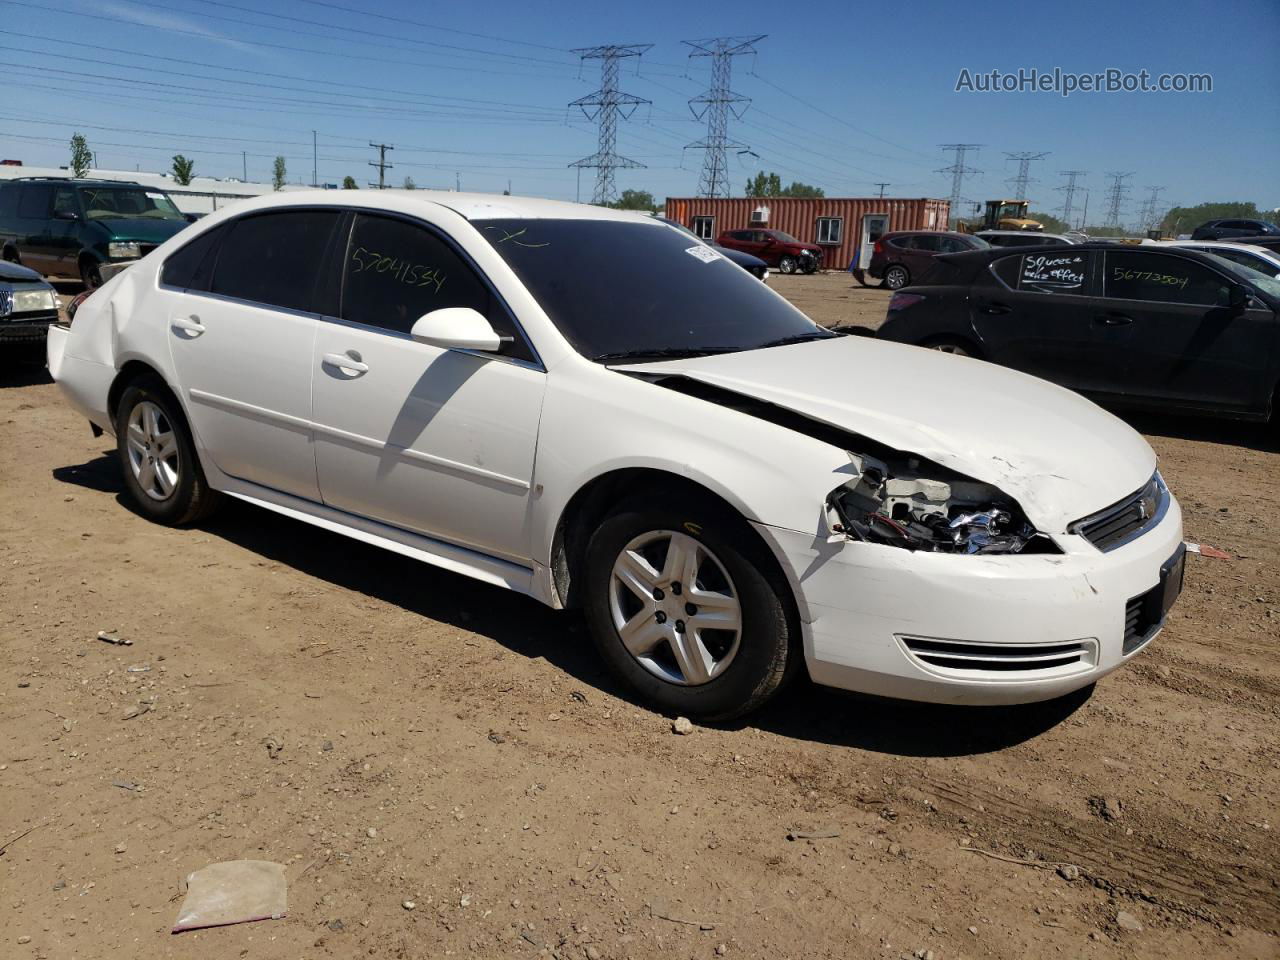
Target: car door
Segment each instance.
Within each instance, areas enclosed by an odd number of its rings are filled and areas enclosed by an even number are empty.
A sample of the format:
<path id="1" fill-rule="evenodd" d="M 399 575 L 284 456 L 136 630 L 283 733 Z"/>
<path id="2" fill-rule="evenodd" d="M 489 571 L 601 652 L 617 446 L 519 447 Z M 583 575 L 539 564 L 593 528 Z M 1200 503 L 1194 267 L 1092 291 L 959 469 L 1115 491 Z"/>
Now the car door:
<path id="1" fill-rule="evenodd" d="M 1257 412 L 1264 409 L 1273 385 L 1267 380 L 1279 330 L 1275 313 L 1257 300 L 1238 313 L 1228 305 L 1235 279 L 1196 259 L 1167 251 L 1115 249 L 1104 253 L 1101 308 L 1095 313 L 1097 335 L 1111 357 L 1108 364 L 1113 380 L 1107 391 L 1140 402 L 1170 401 L 1184 406 Z"/>
<path id="2" fill-rule="evenodd" d="M 1097 251 L 1065 249 L 1061 252 L 1010 253 L 994 261 L 971 289 L 970 320 L 990 360 L 1078 390 L 1092 391 L 1104 382 L 1098 369 L 1101 347 L 1093 329 L 1097 300 L 1093 295 L 1092 270 Z"/>
<path id="3" fill-rule="evenodd" d="M 531 551 L 527 517 L 546 374 L 502 299 L 460 246 L 439 227 L 421 220 L 363 212 L 355 214 L 342 254 L 343 288 L 339 313 L 321 322 L 313 353 L 317 469 L 323 501 L 332 507 L 508 559 L 527 561 Z M 443 307 L 473 307 L 488 317 L 499 334 L 511 338 L 497 354 L 442 348 L 412 340 L 409 330 L 422 315 Z"/>
<path id="4" fill-rule="evenodd" d="M 210 247 L 196 277 L 171 276 L 166 284 L 167 261 L 161 284 L 173 360 L 194 431 L 214 464 L 227 475 L 310 500 L 319 500 L 311 424 L 313 356 L 317 325 L 317 302 L 331 282 L 336 296 L 336 278 L 322 266 L 342 214 L 334 211 L 303 208 L 248 215 L 218 228 L 213 238 L 197 237 Z M 194 259 L 200 250 L 183 248 L 171 260 L 184 253 Z"/>
<path id="5" fill-rule="evenodd" d="M 26 183 L 21 186 L 18 199 L 17 216 L 18 235 L 16 243 L 22 263 L 43 275 L 54 274 L 57 258 L 52 243 L 50 228 L 52 185 L 45 183 Z"/>
<path id="6" fill-rule="evenodd" d="M 53 191 L 52 213 L 49 225 L 49 248 L 52 273 L 64 276 L 78 276 L 80 246 L 78 234 L 82 217 L 78 195 L 74 187 L 56 186 Z"/>

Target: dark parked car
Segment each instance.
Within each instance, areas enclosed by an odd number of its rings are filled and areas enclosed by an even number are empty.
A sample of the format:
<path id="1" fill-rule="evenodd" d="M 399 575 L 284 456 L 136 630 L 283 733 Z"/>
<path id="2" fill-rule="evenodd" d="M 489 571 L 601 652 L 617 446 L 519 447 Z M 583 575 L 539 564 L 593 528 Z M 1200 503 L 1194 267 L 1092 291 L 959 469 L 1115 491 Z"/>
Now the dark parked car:
<path id="1" fill-rule="evenodd" d="M 884 234 L 873 246 L 873 253 L 868 272 L 872 278 L 883 280 L 883 285 L 894 291 L 925 277 L 932 268 L 935 257 L 941 254 L 988 248 L 987 242 L 971 234 L 934 231 L 899 231 Z"/>
<path id="2" fill-rule="evenodd" d="M 131 182 L 56 178 L 21 178 L 0 183 L 0 258 L 21 263 L 46 276 L 80 278 L 90 289 L 102 283 L 101 264 L 139 259 L 189 224 L 165 191 Z"/>
<path id="3" fill-rule="evenodd" d="M 1191 249 L 1088 243 L 1072 246 L 980 251 L 939 257 L 931 282 L 896 292 L 879 337 L 993 361 L 1055 382 L 1116 405 L 1209 413 L 1244 419 L 1274 418 L 1280 369 L 1280 282 L 1246 267 Z"/>
<path id="4" fill-rule="evenodd" d="M 1280 237 L 1280 227 L 1267 221 L 1252 219 L 1214 219 L 1206 222 L 1195 229 L 1190 238 L 1194 240 L 1214 240 L 1238 237 L 1269 236 Z"/>
<path id="5" fill-rule="evenodd" d="M 58 300 L 53 287 L 34 271 L 11 262 L 0 262 L 0 343 L 43 341 L 49 325 L 58 321 Z"/>
<path id="6" fill-rule="evenodd" d="M 753 255 L 786 275 L 798 272 L 813 273 L 821 266 L 822 252 L 819 245 L 803 243 L 785 232 L 771 229 L 745 229 L 722 232 L 716 240 L 718 245 Z"/>
<path id="7" fill-rule="evenodd" d="M 734 263 L 741 267 L 762 281 L 767 281 L 768 271 L 768 265 L 762 260 L 754 256 L 710 242 L 698 237 L 687 227 L 675 220 L 664 217 L 658 217 L 664 222 L 678 229 L 700 243 L 704 244 Z"/>
<path id="8" fill-rule="evenodd" d="M 1030 231 L 998 230 L 979 230 L 975 235 L 994 247 L 1018 247 L 1048 245 L 1071 245 L 1078 241 L 1061 234 L 1054 234 Z"/>

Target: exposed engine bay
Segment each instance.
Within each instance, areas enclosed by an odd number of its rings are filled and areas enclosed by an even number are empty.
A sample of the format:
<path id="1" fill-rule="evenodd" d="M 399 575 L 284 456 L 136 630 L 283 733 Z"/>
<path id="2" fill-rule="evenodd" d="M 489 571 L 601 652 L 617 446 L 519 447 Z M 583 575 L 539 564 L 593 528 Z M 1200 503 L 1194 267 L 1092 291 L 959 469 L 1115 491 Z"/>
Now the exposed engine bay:
<path id="1" fill-rule="evenodd" d="M 829 494 L 827 505 L 833 530 L 856 540 L 924 551 L 966 554 L 998 554 L 1053 551 L 1052 542 L 1035 531 L 1016 504 L 994 487 L 910 458 L 894 463 L 850 453 L 860 475 Z"/>

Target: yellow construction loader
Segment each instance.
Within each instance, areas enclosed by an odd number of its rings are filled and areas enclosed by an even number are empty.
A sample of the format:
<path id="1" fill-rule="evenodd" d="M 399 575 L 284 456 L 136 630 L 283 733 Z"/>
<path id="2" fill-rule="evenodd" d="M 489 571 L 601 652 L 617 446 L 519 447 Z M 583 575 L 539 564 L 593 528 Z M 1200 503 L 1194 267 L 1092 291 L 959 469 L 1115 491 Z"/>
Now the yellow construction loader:
<path id="1" fill-rule="evenodd" d="M 1013 199 L 996 199 L 985 201 L 984 217 L 979 221 L 966 222 L 959 221 L 958 226 L 959 232 L 972 233 L 987 230 L 1043 231 L 1043 224 L 1027 217 L 1029 201 Z"/>

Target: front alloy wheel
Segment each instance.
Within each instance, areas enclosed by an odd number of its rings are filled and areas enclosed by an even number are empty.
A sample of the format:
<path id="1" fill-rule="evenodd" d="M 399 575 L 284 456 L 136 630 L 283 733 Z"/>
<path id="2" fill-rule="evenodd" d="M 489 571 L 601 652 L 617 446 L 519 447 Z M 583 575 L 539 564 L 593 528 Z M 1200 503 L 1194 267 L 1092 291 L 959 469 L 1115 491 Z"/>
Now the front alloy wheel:
<path id="1" fill-rule="evenodd" d="M 614 626 L 626 650 L 645 670 L 673 684 L 690 685 L 706 684 L 728 669 L 739 649 L 741 638 L 741 611 L 734 584 L 724 566 L 712 551 L 686 534 L 669 530 L 645 532 L 626 545 L 613 565 L 609 608 Z"/>
<path id="2" fill-rule="evenodd" d="M 797 262 L 795 258 L 788 255 L 781 258 L 779 262 L 779 269 L 781 273 L 789 275 L 795 273 L 797 266 Z"/>
<path id="3" fill-rule="evenodd" d="M 623 502 L 590 536 L 578 574 L 592 638 L 606 663 L 634 692 L 668 714 L 722 721 L 750 711 L 771 697 L 803 660 L 787 582 L 760 537 L 734 512 L 680 489 L 671 506 L 645 498 Z"/>

